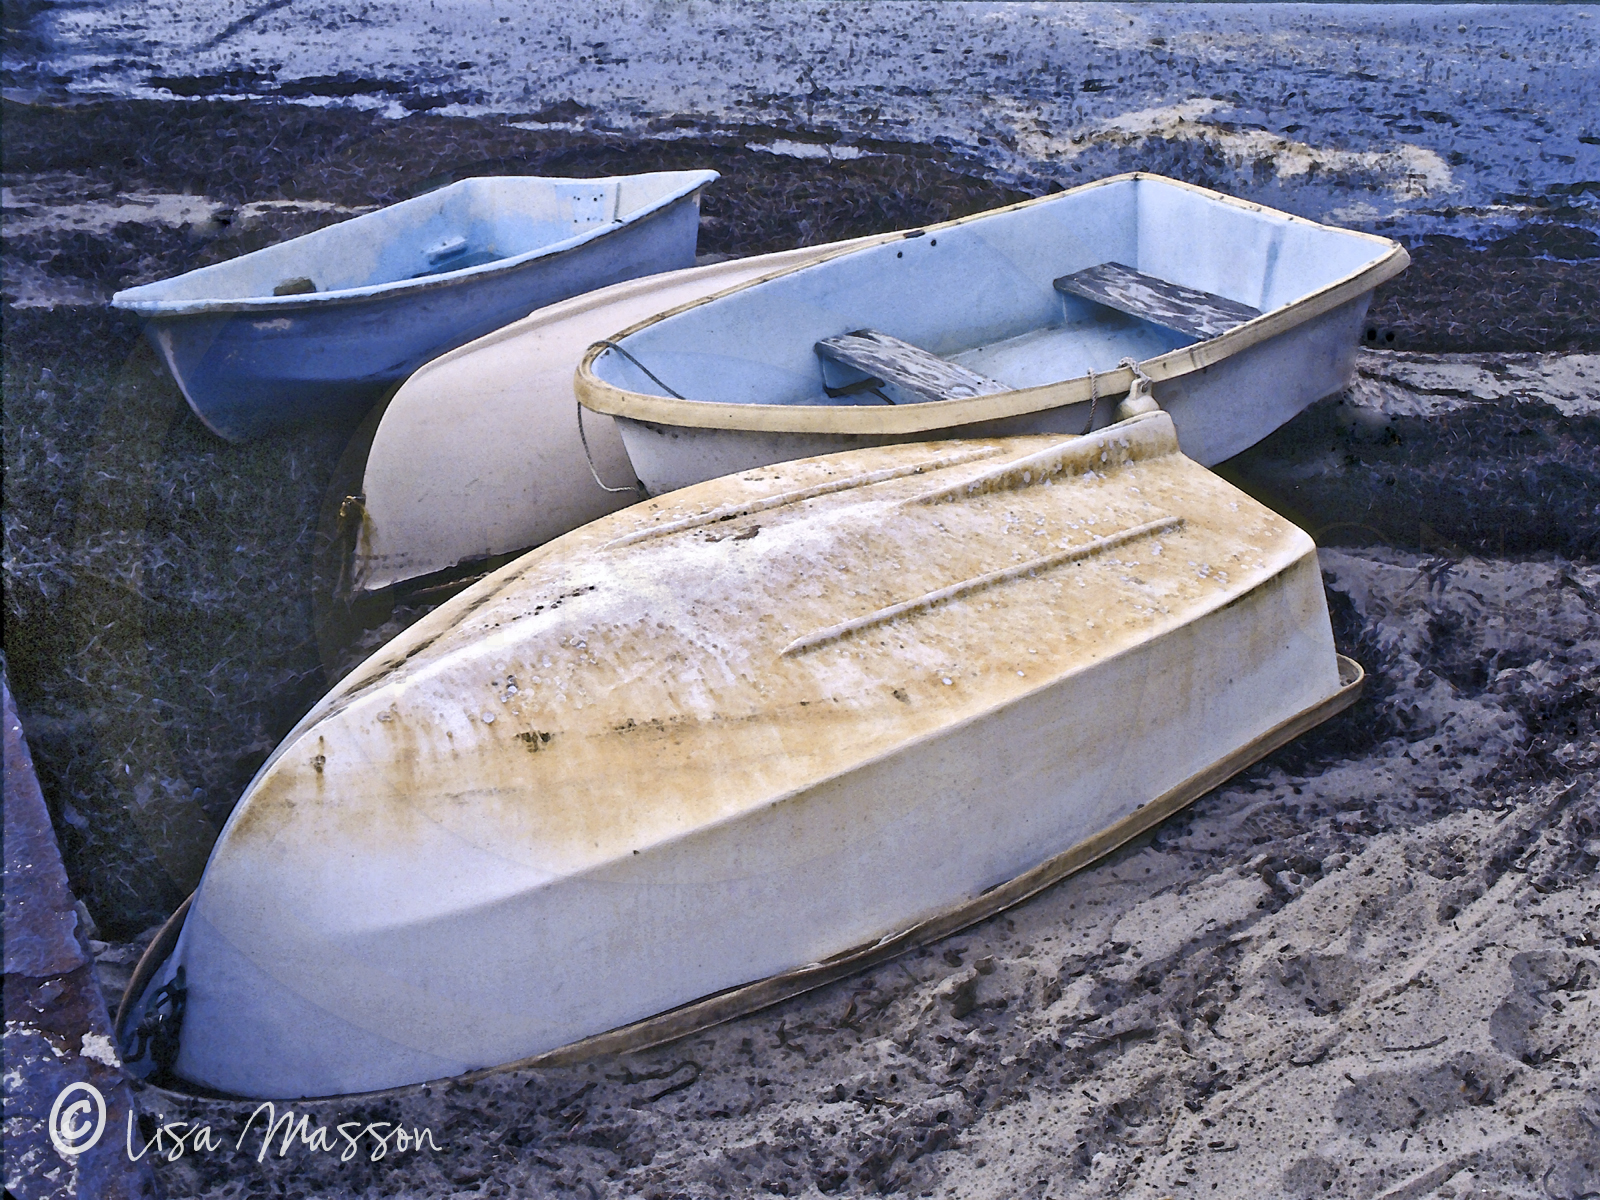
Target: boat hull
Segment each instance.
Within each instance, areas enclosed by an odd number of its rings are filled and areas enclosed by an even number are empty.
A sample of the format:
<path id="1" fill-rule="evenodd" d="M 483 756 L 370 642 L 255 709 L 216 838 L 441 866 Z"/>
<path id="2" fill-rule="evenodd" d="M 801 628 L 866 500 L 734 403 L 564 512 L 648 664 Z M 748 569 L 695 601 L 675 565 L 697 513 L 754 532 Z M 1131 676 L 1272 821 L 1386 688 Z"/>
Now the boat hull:
<path id="1" fill-rule="evenodd" d="M 812 990 L 951 935 L 1022 903 L 1151 829 L 1241 771 L 1357 702 L 1365 686 L 1365 674 L 1358 662 L 1339 655 L 1340 689 L 1326 700 L 1300 712 L 1129 814 L 1034 868 L 892 936 L 869 941 L 823 960 L 719 993 L 629 1025 L 508 1065 L 527 1067 L 567 1065 L 605 1054 L 624 1053 L 659 1045 Z"/>
<path id="2" fill-rule="evenodd" d="M 1018 900 L 1082 846 L 1108 846 L 1346 700 L 1311 539 L 1180 455 L 1164 413 L 1082 437 L 887 447 L 722 481 L 615 514 L 528 555 L 442 606 L 354 673 L 308 715 L 262 769 L 222 835 L 159 986 L 183 965 L 190 988 L 177 1073 L 208 1088 L 255 1097 L 367 1092 L 552 1054 L 731 988 L 760 1003 L 763 979 L 803 986 L 819 965 L 982 915 L 994 891 Z"/>
<path id="3" fill-rule="evenodd" d="M 539 545 L 640 499 L 634 470 L 611 417 L 586 411 L 581 435 L 571 381 L 579 360 L 594 340 L 663 310 L 830 253 L 838 247 L 829 245 L 756 256 L 621 283 L 547 307 L 424 365 L 403 383 L 383 411 L 362 471 L 360 517 L 347 574 L 355 591 L 370 592 L 453 571 Z"/>
<path id="4" fill-rule="evenodd" d="M 407 284 L 361 289 L 350 295 L 290 296 L 263 302 L 220 300 L 213 304 L 142 299 L 143 288 L 120 294 L 113 302 L 148 317 L 145 333 L 162 357 L 196 415 L 217 435 L 236 443 L 302 424 L 353 425 L 374 403 L 423 363 L 551 303 L 613 283 L 693 265 L 698 231 L 699 195 L 697 187 L 640 216 L 628 219 L 573 246 L 508 264 L 417 279 Z M 315 254 L 308 249 L 304 265 L 287 265 L 278 273 L 316 272 Z"/>

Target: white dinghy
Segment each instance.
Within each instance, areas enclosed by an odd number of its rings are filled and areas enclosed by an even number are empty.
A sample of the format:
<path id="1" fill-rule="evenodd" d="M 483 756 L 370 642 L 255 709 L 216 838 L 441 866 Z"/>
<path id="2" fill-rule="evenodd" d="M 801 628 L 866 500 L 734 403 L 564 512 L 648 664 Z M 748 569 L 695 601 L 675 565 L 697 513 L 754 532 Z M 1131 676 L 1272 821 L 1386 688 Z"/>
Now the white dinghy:
<path id="1" fill-rule="evenodd" d="M 632 466 L 611 418 L 595 413 L 580 414 L 573 395 L 573 373 L 590 344 L 618 329 L 696 299 L 879 238 L 866 238 L 716 263 L 615 284 L 547 307 L 426 364 L 404 382 L 385 408 L 366 456 L 360 489 L 343 510 L 357 521 L 344 532 L 349 560 L 344 569 L 350 593 L 371 592 L 441 574 L 454 575 L 542 543 L 640 499 Z"/>
<path id="2" fill-rule="evenodd" d="M 1332 228 L 1155 175 L 1131 174 L 903 235 L 898 242 L 855 249 L 643 323 L 594 346 L 580 366 L 576 387 L 584 405 L 617 418 L 631 462 L 652 495 L 760 465 L 858 446 L 905 440 L 1045 432 L 1078 433 L 1110 419 L 1109 397 L 1127 392 L 1134 362 L 1155 384 L 1155 399 L 1172 414 L 1187 454 L 1210 466 L 1254 444 L 1314 401 L 1347 386 L 1371 292 L 1410 261 L 1404 249 L 1388 239 Z"/>
<path id="3" fill-rule="evenodd" d="M 699 190 L 719 176 L 713 171 L 681 171 L 595 179 L 477 177 L 219 264 L 116 293 L 111 305 L 148 319 L 146 330 L 199 418 L 218 435 L 237 442 L 302 422 L 353 423 L 382 394 L 423 362 L 525 315 L 537 307 L 615 282 L 692 265 L 698 237 Z"/>
<path id="4" fill-rule="evenodd" d="M 1153 410 L 1081 438 L 984 439 L 875 448 L 728 477 L 608 516 L 515 561 L 435 610 L 347 677 L 294 729 L 259 772 L 222 832 L 171 955 L 143 989 L 146 997 L 185 974 L 177 1075 L 228 1094 L 276 1098 L 363 1092 L 518 1062 L 547 1063 L 658 1042 L 820 984 L 1012 905 L 1148 827 L 1356 698 L 1361 671 L 1335 653 L 1314 544 L 1303 532 L 1181 455 L 1169 416 Z"/>

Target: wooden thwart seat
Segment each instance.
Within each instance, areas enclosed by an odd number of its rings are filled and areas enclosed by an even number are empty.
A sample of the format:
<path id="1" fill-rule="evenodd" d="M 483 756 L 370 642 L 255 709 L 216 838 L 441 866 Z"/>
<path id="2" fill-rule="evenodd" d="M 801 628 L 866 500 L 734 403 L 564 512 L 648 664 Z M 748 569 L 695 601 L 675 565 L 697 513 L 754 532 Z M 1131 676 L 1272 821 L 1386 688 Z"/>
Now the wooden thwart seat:
<path id="1" fill-rule="evenodd" d="M 922 399 L 930 401 L 964 399 L 1012 390 L 1005 385 L 896 338 L 871 329 L 863 329 L 817 342 L 814 348 L 820 357 L 853 369 Z M 842 388 L 831 394 L 844 394 Z"/>
<path id="2" fill-rule="evenodd" d="M 1055 289 L 1065 294 L 1075 295 L 1200 339 L 1215 337 L 1262 314 L 1256 308 L 1201 290 L 1185 287 L 1135 270 L 1119 263 L 1106 262 L 1054 280 Z"/>

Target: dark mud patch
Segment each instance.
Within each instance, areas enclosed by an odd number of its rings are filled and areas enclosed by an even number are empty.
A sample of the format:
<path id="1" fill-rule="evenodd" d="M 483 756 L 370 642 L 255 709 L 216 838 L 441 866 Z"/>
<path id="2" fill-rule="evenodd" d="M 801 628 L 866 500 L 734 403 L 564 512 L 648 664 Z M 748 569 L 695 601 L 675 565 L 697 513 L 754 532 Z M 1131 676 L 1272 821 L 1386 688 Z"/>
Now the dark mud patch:
<path id="1" fill-rule="evenodd" d="M 597 131 L 518 127 L 593 117 L 583 106 L 571 101 L 523 117 L 476 119 L 419 111 L 399 120 L 341 107 L 314 108 L 276 102 L 195 100 L 187 103 L 120 101 L 61 107 L 5 102 L 4 170 L 9 178 L 69 173 L 111 193 L 166 191 L 209 197 L 222 208 L 260 201 L 319 201 L 351 206 L 392 203 L 473 174 L 594 175 L 710 166 L 724 175 L 704 196 L 700 252 L 745 255 L 937 222 L 1061 188 L 1059 181 L 1025 178 L 1003 185 L 982 164 L 946 147 L 857 140 L 854 159 L 795 158 L 749 147 L 778 138 L 826 148 L 838 133 L 800 126 L 713 129 L 692 118 L 662 122 L 661 140 Z M 1369 319 L 1373 346 L 1429 352 L 1600 350 L 1600 241 L 1582 213 L 1557 207 L 1510 235 L 1481 242 L 1440 235 L 1411 239 L 1412 268 L 1379 288 Z M 339 219 L 335 213 L 283 215 L 233 228 L 222 223 L 156 234 L 117 230 L 97 246 L 92 235 L 16 239 L 6 253 L 49 262 L 54 270 L 121 287 L 206 265 Z M 1222 183 L 1201 147 L 1186 147 L 1199 158 L 1175 160 L 1164 168 L 1198 184 Z M 371 81 L 331 76 L 298 81 L 312 94 L 331 97 L 368 92 Z M 1116 169 L 1150 169 L 1150 163 L 1131 158 Z"/>
<path id="2" fill-rule="evenodd" d="M 1544 553 L 1591 560 L 1600 554 L 1600 415 L 1566 416 L 1547 404 L 1476 404 L 1426 417 L 1373 418 L 1337 398 L 1322 402 L 1219 469 L 1220 474 L 1304 527 L 1322 546 L 1388 545 L 1461 557 L 1468 553 L 1516 557 Z"/>
<path id="3" fill-rule="evenodd" d="M 8 239 L 18 251 L 26 250 L 30 258 L 48 274 L 59 279 L 97 281 L 112 291 L 152 277 L 161 278 L 170 262 L 195 259 L 199 246 L 198 239 L 172 227 L 130 221 L 117 224 L 103 234 L 81 230 L 55 231 L 25 239 Z"/>
<path id="4" fill-rule="evenodd" d="M 3 366 L 5 652 L 73 887 L 110 936 L 121 939 L 158 920 L 192 887 L 213 835 L 259 762 L 323 688 L 321 665 L 310 629 L 313 546 L 318 505 L 343 435 L 315 429 L 238 448 L 219 441 L 199 424 L 133 325 L 91 310 L 7 310 Z"/>
<path id="5" fill-rule="evenodd" d="M 1511 235 L 1482 242 L 1434 234 L 1407 242 L 1413 263 L 1403 275 L 1378 287 L 1368 317 L 1367 343 L 1377 348 L 1435 352 L 1585 351 L 1600 348 L 1600 237 L 1586 225 L 1543 220 L 1530 224 Z"/>

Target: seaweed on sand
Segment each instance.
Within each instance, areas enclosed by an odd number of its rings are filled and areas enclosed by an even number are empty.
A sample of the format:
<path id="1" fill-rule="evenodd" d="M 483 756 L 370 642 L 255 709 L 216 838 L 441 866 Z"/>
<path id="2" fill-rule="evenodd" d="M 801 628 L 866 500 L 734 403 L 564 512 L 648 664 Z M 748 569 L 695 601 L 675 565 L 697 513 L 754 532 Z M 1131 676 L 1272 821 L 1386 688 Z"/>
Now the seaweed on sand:
<path id="1" fill-rule="evenodd" d="M 218 442 L 192 418 L 171 380 L 126 326 L 95 313 L 14 310 L 8 314 L 4 378 L 4 593 L 7 659 L 74 887 L 110 936 L 127 935 L 160 918 L 193 886 L 214 834 L 245 781 L 291 721 L 320 691 L 322 670 L 309 632 L 311 549 L 322 488 L 341 436 L 313 430 L 239 448 Z"/>

